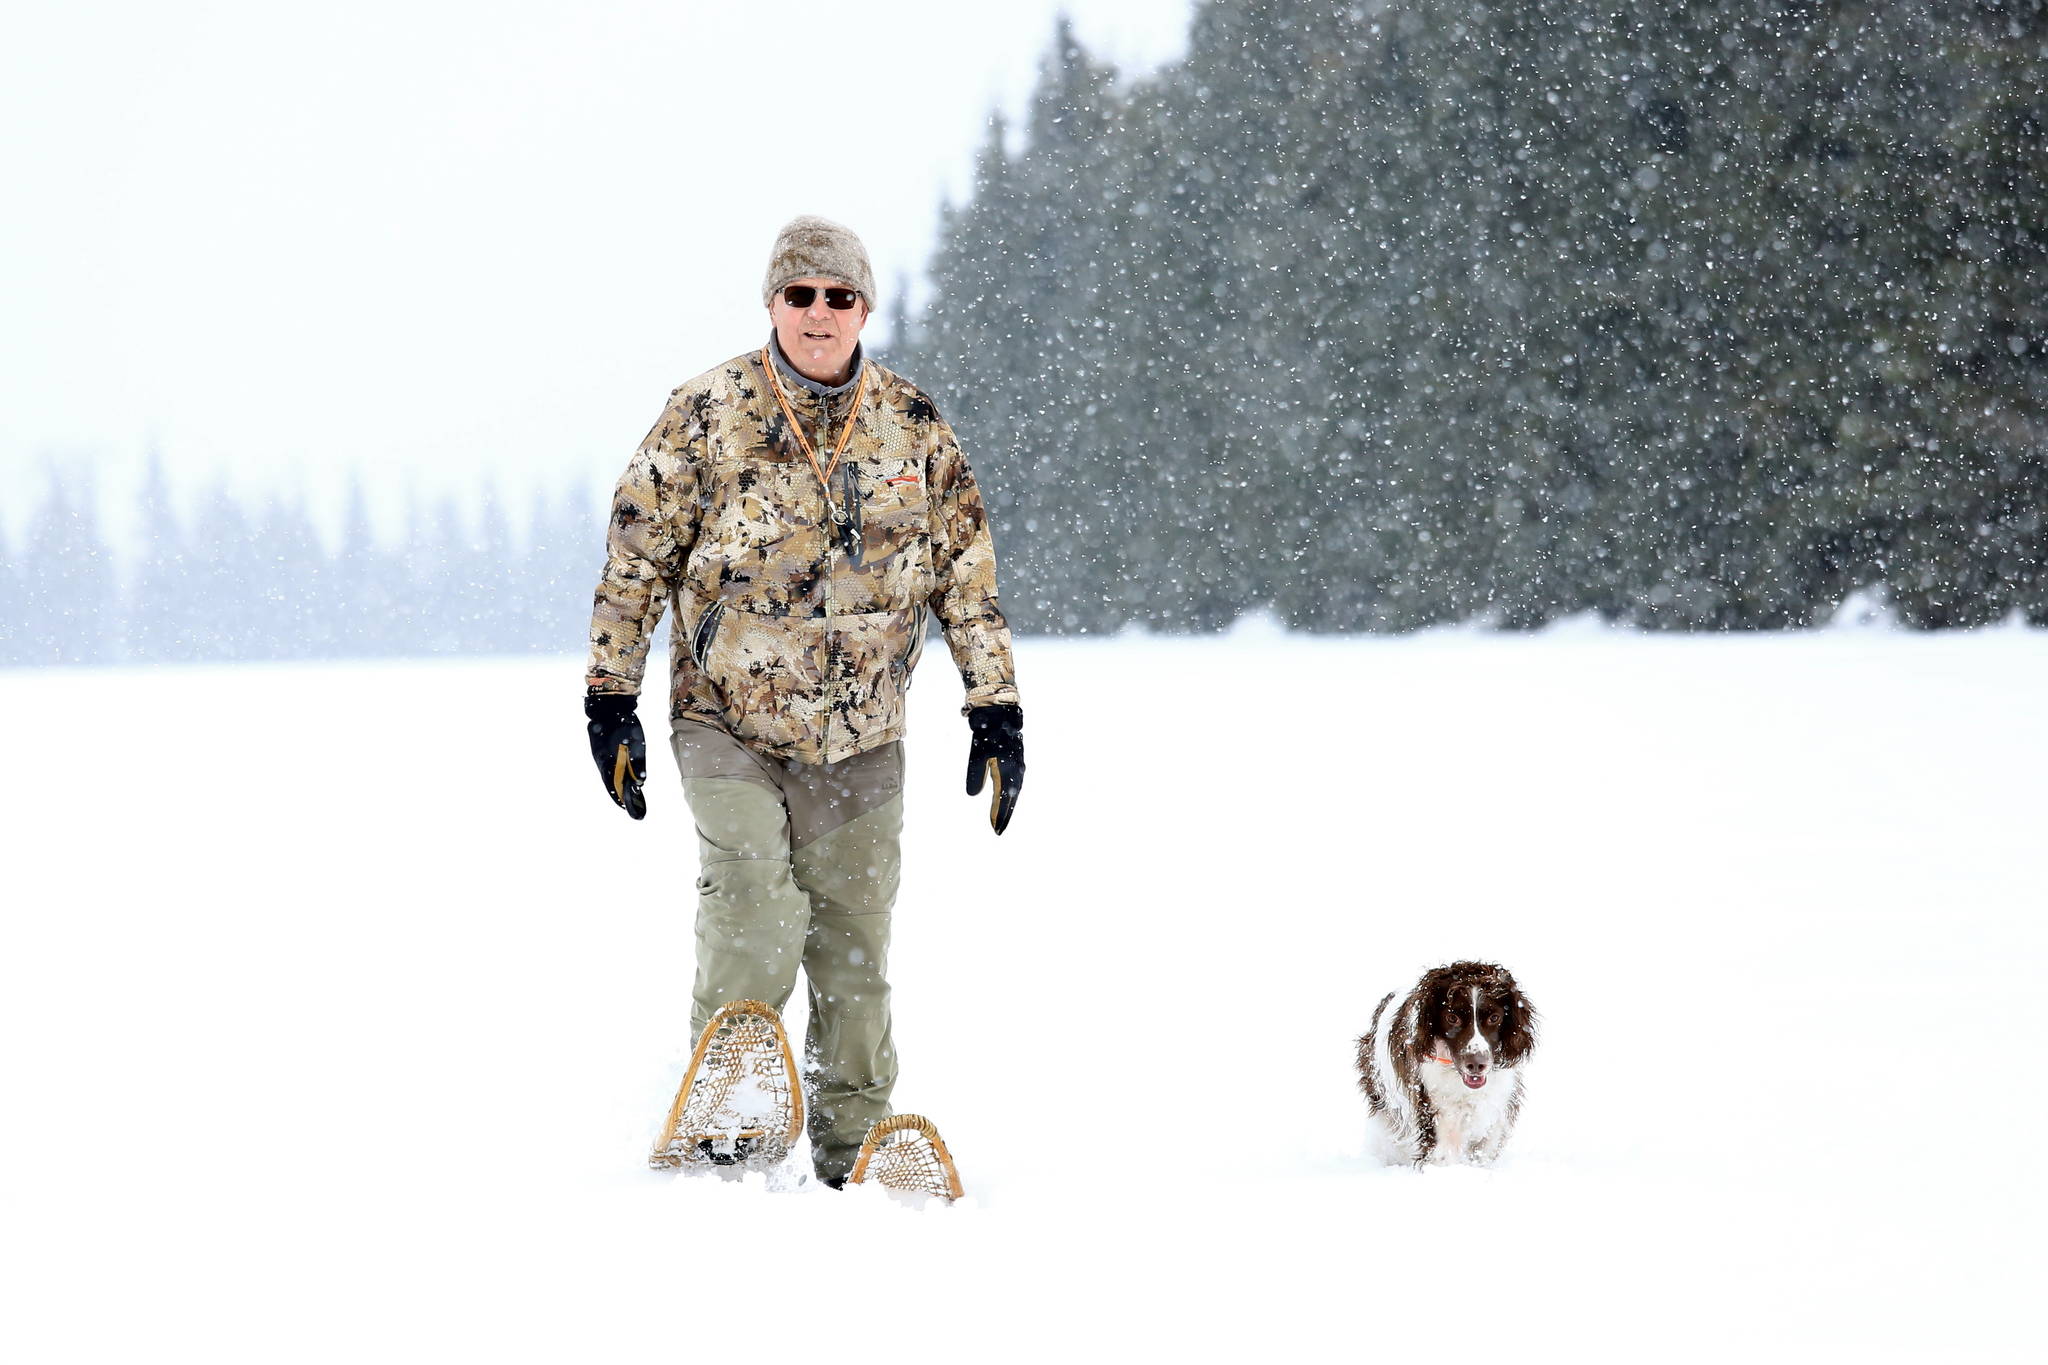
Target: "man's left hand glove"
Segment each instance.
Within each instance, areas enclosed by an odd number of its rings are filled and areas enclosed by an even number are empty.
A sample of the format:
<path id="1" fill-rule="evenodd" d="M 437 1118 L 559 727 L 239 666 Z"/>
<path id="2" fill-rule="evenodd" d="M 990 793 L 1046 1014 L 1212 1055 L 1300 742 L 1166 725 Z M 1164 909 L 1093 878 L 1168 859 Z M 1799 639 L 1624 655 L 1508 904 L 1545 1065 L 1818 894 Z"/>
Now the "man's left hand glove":
<path id="1" fill-rule="evenodd" d="M 635 820 L 643 819 L 647 811 L 642 785 L 647 775 L 645 738 L 636 714 L 637 696 L 594 692 L 586 694 L 585 709 L 591 750 L 609 795 Z"/>
<path id="2" fill-rule="evenodd" d="M 980 794 L 985 775 L 994 782 L 989 816 L 992 827 L 999 836 L 1009 825 L 1025 773 L 1021 728 L 1021 707 L 1012 703 L 971 708 L 967 714 L 972 732 L 966 786 L 968 796 Z"/>

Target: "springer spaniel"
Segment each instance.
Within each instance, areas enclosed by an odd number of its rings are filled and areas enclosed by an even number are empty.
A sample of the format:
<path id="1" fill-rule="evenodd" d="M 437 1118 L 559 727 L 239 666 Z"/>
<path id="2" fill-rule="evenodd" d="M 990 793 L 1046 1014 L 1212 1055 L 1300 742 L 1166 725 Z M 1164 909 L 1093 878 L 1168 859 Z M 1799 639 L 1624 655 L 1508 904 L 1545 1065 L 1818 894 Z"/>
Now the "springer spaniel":
<path id="1" fill-rule="evenodd" d="M 1535 1045 L 1536 1013 L 1505 967 L 1461 960 L 1426 972 L 1404 998 L 1390 992 L 1374 1011 L 1371 1031 L 1357 1042 L 1358 1081 L 1368 1101 L 1375 1153 L 1389 1164 L 1457 1163 L 1489 1164 L 1497 1157 L 1518 1116 L 1525 1090 L 1520 1067 Z"/>

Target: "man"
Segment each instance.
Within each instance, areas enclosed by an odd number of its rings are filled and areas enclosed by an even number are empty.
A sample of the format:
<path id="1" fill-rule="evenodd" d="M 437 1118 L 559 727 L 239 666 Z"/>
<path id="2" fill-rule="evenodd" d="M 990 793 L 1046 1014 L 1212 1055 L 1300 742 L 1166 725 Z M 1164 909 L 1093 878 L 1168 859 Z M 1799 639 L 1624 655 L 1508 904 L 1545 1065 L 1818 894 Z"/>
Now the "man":
<path id="1" fill-rule="evenodd" d="M 767 343 L 680 386 L 617 484 L 607 565 L 596 595 L 585 706 L 592 749 L 609 794 L 636 819 L 644 817 L 645 744 L 634 710 L 653 626 L 672 601 L 672 744 L 698 834 L 700 861 L 693 1037 L 721 1004 L 743 998 L 784 1007 L 801 964 L 808 981 L 809 1133 L 819 1178 L 840 1186 L 871 1123 L 886 1116 L 896 1073 L 885 972 L 891 907 L 898 888 L 905 690 L 922 645 L 927 607 L 937 617 L 966 686 L 970 796 L 993 779 L 992 824 L 999 835 L 1010 821 L 1025 769 L 1010 634 L 995 597 L 994 556 L 982 499 L 950 428 L 918 388 L 864 356 L 858 337 L 875 304 L 871 266 L 859 238 L 839 224 L 806 215 L 782 228 L 762 286 L 773 328 Z"/>

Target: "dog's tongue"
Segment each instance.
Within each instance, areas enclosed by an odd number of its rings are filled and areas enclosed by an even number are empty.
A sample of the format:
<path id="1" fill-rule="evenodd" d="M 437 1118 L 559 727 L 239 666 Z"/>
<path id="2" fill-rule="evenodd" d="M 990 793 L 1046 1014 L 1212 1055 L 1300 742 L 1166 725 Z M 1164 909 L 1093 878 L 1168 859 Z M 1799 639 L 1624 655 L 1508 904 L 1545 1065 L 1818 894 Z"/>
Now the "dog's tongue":
<path id="1" fill-rule="evenodd" d="M 1482 1088 L 1486 1083 L 1486 1074 L 1482 1072 L 1476 1075 L 1469 1073 L 1460 1073 L 1465 1085 L 1469 1088 L 1475 1089 Z"/>

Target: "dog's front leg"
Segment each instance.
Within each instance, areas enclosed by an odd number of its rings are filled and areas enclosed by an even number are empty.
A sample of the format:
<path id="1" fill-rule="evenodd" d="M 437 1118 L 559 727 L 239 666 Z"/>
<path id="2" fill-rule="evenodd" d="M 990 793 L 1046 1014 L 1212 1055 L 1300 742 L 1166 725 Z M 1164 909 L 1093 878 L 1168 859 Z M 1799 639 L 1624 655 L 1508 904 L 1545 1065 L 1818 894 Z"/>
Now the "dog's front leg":
<path id="1" fill-rule="evenodd" d="M 1418 1092 L 1415 1098 L 1415 1165 L 1419 1169 L 1432 1162 L 1441 1160 L 1438 1136 L 1437 1114 L 1427 1094 Z"/>

